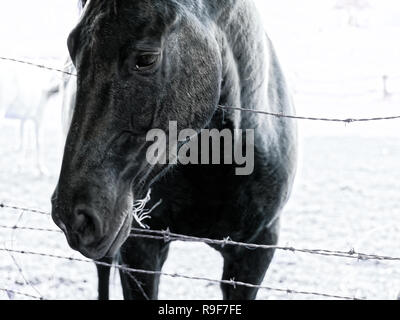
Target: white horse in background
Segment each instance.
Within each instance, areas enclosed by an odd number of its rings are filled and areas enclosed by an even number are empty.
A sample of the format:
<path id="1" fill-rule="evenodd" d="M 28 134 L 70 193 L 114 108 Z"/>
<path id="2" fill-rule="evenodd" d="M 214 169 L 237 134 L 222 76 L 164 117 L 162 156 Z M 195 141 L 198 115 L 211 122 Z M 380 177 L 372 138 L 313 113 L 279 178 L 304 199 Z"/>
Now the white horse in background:
<path id="1" fill-rule="evenodd" d="M 60 74 L 48 72 L 41 69 L 32 68 L 31 66 L 21 65 L 14 62 L 4 62 L 0 63 L 0 132 L 2 132 L 2 122 L 5 120 L 15 120 L 19 121 L 19 140 L 17 150 L 20 154 L 20 159 L 17 165 L 19 172 L 24 166 L 25 159 L 27 155 L 27 147 L 24 142 L 27 135 L 27 124 L 32 122 L 33 126 L 34 145 L 36 150 L 34 166 L 40 175 L 45 175 L 47 171 L 41 159 L 41 132 L 46 108 L 51 97 L 59 93 L 61 100 L 61 119 L 64 136 L 65 138 L 72 120 L 72 116 L 76 95 L 76 70 L 72 62 L 68 56 L 64 66 L 65 73 L 60 76 Z M 78 19 L 81 15 L 82 11 L 80 5 L 78 5 Z M 46 61 L 30 61 L 41 64 L 46 64 Z"/>
<path id="2" fill-rule="evenodd" d="M 28 152 L 29 145 L 25 144 L 28 132 L 27 127 L 28 123 L 32 123 L 33 127 L 33 138 L 35 150 L 34 159 L 34 169 L 38 171 L 39 175 L 45 175 L 47 172 L 41 158 L 41 130 L 43 126 L 45 111 L 49 99 L 56 91 L 50 87 L 52 81 L 54 81 L 54 75 L 47 73 L 42 70 L 14 63 L 2 63 L 0 66 L 0 121 L 13 120 L 19 121 L 19 132 L 17 152 L 20 153 L 17 165 L 19 171 L 26 166 L 26 159 Z"/>

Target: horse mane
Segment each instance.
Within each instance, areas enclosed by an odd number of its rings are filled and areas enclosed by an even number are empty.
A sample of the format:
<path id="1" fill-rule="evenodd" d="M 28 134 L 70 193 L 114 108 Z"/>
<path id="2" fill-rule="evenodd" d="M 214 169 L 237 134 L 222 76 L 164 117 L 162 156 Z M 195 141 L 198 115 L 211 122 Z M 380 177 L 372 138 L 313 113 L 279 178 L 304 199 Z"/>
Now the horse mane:
<path id="1" fill-rule="evenodd" d="M 89 0 L 78 0 L 78 7 L 80 11 L 82 11 L 88 1 Z M 117 0 L 114 0 L 113 2 L 113 6 L 114 14 L 117 14 Z"/>

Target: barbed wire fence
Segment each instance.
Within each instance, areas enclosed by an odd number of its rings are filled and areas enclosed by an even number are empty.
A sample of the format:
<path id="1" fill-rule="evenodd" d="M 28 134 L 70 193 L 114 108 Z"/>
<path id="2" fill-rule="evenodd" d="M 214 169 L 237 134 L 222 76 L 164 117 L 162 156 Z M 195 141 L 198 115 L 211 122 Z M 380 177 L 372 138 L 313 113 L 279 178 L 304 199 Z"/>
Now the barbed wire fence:
<path id="1" fill-rule="evenodd" d="M 286 246 L 270 245 L 264 245 L 238 242 L 233 240 L 228 237 L 224 239 L 220 240 L 190 236 L 174 233 L 169 230 L 152 230 L 132 228 L 130 237 L 146 239 L 160 240 L 166 242 L 178 241 L 189 242 L 196 242 L 223 247 L 228 246 L 234 246 L 252 250 L 260 249 L 263 250 L 273 249 L 297 253 L 354 259 L 365 261 L 369 260 L 382 261 L 400 261 L 400 257 L 364 253 L 358 252 L 353 249 L 346 251 L 319 249 L 299 248 Z M 0 252 L 43 257 L 47 258 L 58 259 L 81 263 L 93 263 L 97 265 L 113 268 L 129 274 L 140 274 L 155 275 L 199 281 L 204 281 L 210 283 L 230 285 L 234 287 L 241 286 L 289 294 L 295 294 L 325 298 L 348 300 L 364 300 L 366 299 L 353 296 L 339 295 L 320 292 L 278 288 L 267 286 L 241 282 L 234 279 L 228 280 L 220 280 L 203 277 L 164 272 L 130 268 L 123 265 L 113 264 L 85 259 L 25 250 L 20 250 L 5 248 L 0 248 Z M 28 231 L 46 232 L 62 234 L 62 231 L 56 229 L 29 227 L 21 227 L 17 225 L 0 225 L 0 229 Z M 0 210 L 14 210 L 19 212 L 50 216 L 50 213 L 46 213 L 45 211 L 0 203 Z M 45 300 L 46 298 L 42 296 L 26 294 L 21 292 L 0 288 L 1 292 L 12 293 L 35 299 Z"/>
<path id="2" fill-rule="evenodd" d="M 362 253 L 352 249 L 346 251 L 319 249 L 300 248 L 285 246 L 275 246 L 238 242 L 233 240 L 228 237 L 222 240 L 196 237 L 174 233 L 169 230 L 152 230 L 132 228 L 130 236 L 135 238 L 159 240 L 166 242 L 176 241 L 205 243 L 205 244 L 224 247 L 229 246 L 241 247 L 250 250 L 265 250 L 272 249 L 297 253 L 349 259 L 365 261 L 369 260 L 382 261 L 400 261 L 400 257 L 383 255 Z M 326 298 L 348 300 L 364 300 L 353 296 L 339 295 L 320 292 L 278 288 L 241 282 L 234 279 L 228 280 L 220 280 L 203 277 L 184 275 L 180 274 L 130 268 L 123 265 L 113 264 L 40 252 L 21 250 L 6 248 L 0 248 L 0 252 L 5 252 L 11 254 L 27 255 L 66 260 L 79 263 L 94 263 L 99 265 L 117 269 L 128 274 L 138 274 L 157 275 L 175 278 L 179 278 L 218 284 L 224 284 L 236 287 L 241 286 L 289 294 L 298 294 Z M 280 119 L 302 120 L 332 122 L 339 122 L 347 124 L 361 122 L 383 121 L 400 119 L 400 115 L 396 115 L 383 117 L 359 118 L 342 118 L 310 117 L 287 114 L 275 113 L 231 106 L 218 105 L 218 108 L 225 111 L 238 111 L 254 113 L 274 117 Z M 49 71 L 58 72 L 70 76 L 76 77 L 76 74 L 68 71 L 36 63 L 29 61 L 0 56 L 0 60 L 5 61 L 22 64 L 43 69 Z M 0 203 L 0 210 L 9 210 L 18 211 L 24 213 L 26 212 L 43 216 L 50 216 L 48 212 L 41 210 L 13 205 Z M 0 229 L 27 231 L 32 231 L 63 234 L 60 230 L 47 228 L 27 227 L 22 227 L 17 224 L 13 225 L 0 225 Z M 16 295 L 23 296 L 30 299 L 46 300 L 46 298 L 38 293 L 38 295 L 33 295 L 18 291 L 0 287 L 0 291 L 4 292 L 11 298 Z"/>
<path id="3" fill-rule="evenodd" d="M 278 250 L 311 254 L 326 256 L 330 256 L 353 259 L 365 261 L 367 260 L 388 261 L 400 261 L 400 257 L 396 257 L 383 255 L 369 254 L 355 251 L 353 247 L 347 251 L 343 251 L 320 249 L 312 249 L 298 248 L 286 246 L 268 245 L 264 245 L 249 243 L 238 242 L 233 240 L 228 237 L 224 239 L 220 240 L 190 236 L 174 233 L 169 230 L 152 230 L 136 228 L 131 228 L 132 233 L 130 237 L 158 240 L 162 240 L 165 242 L 173 241 L 194 242 L 199 242 L 223 247 L 230 246 L 240 247 L 252 250 L 253 249 L 274 249 Z M 55 233 L 63 233 L 61 230 L 45 228 L 27 227 L 21 227 L 17 225 L 10 226 L 0 224 L 0 229 L 18 230 L 27 231 L 35 231 Z M 50 216 L 50 213 L 44 213 L 43 211 L 0 203 L 0 209 L 9 209 L 37 214 Z"/>

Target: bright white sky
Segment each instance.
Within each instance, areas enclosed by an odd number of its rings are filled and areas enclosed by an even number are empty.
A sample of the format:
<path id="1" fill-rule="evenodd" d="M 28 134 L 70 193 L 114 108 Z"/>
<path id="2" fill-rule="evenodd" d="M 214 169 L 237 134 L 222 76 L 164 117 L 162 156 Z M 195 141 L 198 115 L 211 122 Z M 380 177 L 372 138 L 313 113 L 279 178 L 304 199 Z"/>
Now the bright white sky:
<path id="1" fill-rule="evenodd" d="M 72 0 L 0 0 L 0 49 L 2 53 L 9 53 L 21 56 L 57 56 L 63 53 L 65 49 L 66 39 L 68 32 L 73 26 L 76 20 L 77 10 L 76 1 Z"/>
<path id="2" fill-rule="evenodd" d="M 77 0 L 0 0 L 0 48 L 2 52 L 15 52 L 28 57 L 33 54 L 39 54 L 51 56 L 59 54 L 64 49 L 66 36 L 74 24 L 77 13 Z M 306 29 L 318 27 L 338 27 L 341 21 L 339 12 L 332 10 L 336 0 L 255 0 L 264 18 L 267 29 L 273 36 L 289 34 L 295 29 Z M 369 24 L 377 27 L 400 26 L 400 0 L 370 0 L 372 8 L 365 14 L 368 18 Z"/>

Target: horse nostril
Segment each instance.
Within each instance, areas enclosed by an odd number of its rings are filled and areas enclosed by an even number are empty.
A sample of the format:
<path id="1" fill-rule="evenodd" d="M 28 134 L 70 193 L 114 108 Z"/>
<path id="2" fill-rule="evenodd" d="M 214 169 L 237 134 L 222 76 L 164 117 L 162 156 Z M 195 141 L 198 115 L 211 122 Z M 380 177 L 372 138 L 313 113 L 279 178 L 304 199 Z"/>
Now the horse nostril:
<path id="1" fill-rule="evenodd" d="M 77 206 L 74 211 L 74 217 L 72 225 L 72 232 L 76 234 L 79 238 L 80 244 L 86 246 L 94 243 L 97 239 L 101 237 L 101 223 L 99 218 L 93 210 L 82 206 Z"/>
<path id="2" fill-rule="evenodd" d="M 73 230 L 77 233 L 84 233 L 87 228 L 88 231 L 92 231 L 93 230 L 88 230 L 93 227 L 93 224 L 91 222 L 91 217 L 81 210 L 78 210 L 75 215 L 75 219 L 73 227 Z"/>

